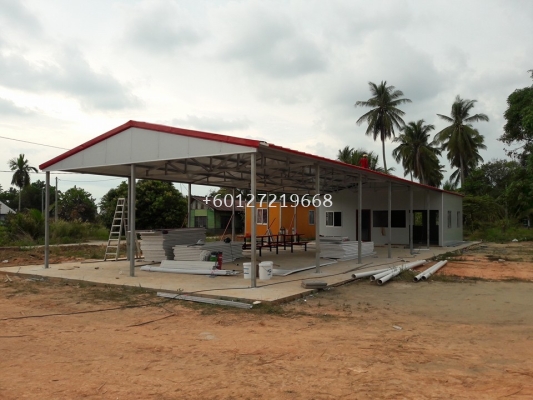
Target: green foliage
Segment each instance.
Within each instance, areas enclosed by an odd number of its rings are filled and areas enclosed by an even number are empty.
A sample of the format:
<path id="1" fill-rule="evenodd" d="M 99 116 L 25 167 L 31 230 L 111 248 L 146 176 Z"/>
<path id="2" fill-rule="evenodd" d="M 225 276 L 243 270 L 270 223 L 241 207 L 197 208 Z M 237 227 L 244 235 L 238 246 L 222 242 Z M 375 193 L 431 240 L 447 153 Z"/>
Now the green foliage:
<path id="1" fill-rule="evenodd" d="M 472 123 L 482 121 L 489 121 L 488 115 L 480 114 L 470 115 L 471 110 L 475 107 L 476 100 L 461 99 L 459 94 L 452 105 L 450 116 L 436 114 L 450 125 L 436 134 L 434 141 L 441 144 L 441 150 L 447 151 L 447 157 L 450 162 L 451 166 L 457 168 L 457 170 L 452 177 L 460 180 L 462 186 L 471 169 L 484 159 L 479 155 L 479 149 L 486 149 L 484 142 L 484 138 L 477 130 L 473 128 Z"/>
<path id="2" fill-rule="evenodd" d="M 393 150 L 393 156 L 397 162 L 401 162 L 404 169 L 404 176 L 411 174 L 423 184 L 439 187 L 443 179 L 442 166 L 439 162 L 440 151 L 434 142 L 429 142 L 430 131 L 434 130 L 434 125 L 425 125 L 423 119 L 416 122 L 410 122 L 401 128 L 402 134 L 393 140 L 401 144 Z"/>
<path id="3" fill-rule="evenodd" d="M 480 229 L 488 224 L 492 224 L 504 217 L 504 210 L 493 198 L 487 195 L 482 196 L 464 196 L 463 203 L 464 226 L 467 230 L 474 231 Z"/>
<path id="4" fill-rule="evenodd" d="M 104 227 L 98 224 L 83 222 L 79 220 L 69 221 L 59 220 L 56 222 L 52 222 L 50 226 L 50 239 L 52 243 L 71 243 L 89 240 L 89 239 L 96 240 L 106 240 L 109 236 L 109 231 Z"/>
<path id="5" fill-rule="evenodd" d="M 97 208 L 94 198 L 88 192 L 81 188 L 74 187 L 68 190 L 60 196 L 58 214 L 59 218 L 68 221 L 80 220 L 86 222 L 93 222 L 96 220 Z"/>
<path id="6" fill-rule="evenodd" d="M 181 228 L 185 219 L 187 211 L 187 204 L 185 199 L 179 191 L 175 188 L 171 182 L 167 182 L 148 180 L 141 180 L 137 185 L 137 200 L 136 204 L 137 210 L 136 229 L 143 229 L 172 228 Z"/>
<path id="7" fill-rule="evenodd" d="M 338 151 L 337 159 L 345 163 L 359 166 L 364 154 L 367 154 L 368 161 L 368 165 L 369 169 L 384 173 L 389 173 L 385 172 L 384 168 L 379 165 L 379 155 L 371 151 L 369 152 L 362 148 L 356 149 L 351 148 L 347 145 L 345 148 Z"/>
<path id="8" fill-rule="evenodd" d="M 12 187 L 10 187 L 8 191 L 2 191 L 0 194 L 0 201 L 7 205 L 9 207 L 14 210 L 17 210 L 18 203 L 19 191 Z"/>
<path id="9" fill-rule="evenodd" d="M 498 243 L 508 243 L 516 238 L 519 241 L 533 241 L 533 229 L 528 229 L 515 223 L 511 223 L 510 221 L 501 220 L 492 226 L 487 226 L 482 229 L 479 229 L 469 233 L 467 239 L 470 240 L 481 240 Z"/>
<path id="10" fill-rule="evenodd" d="M 21 198 L 21 209 L 35 209 L 42 210 L 44 197 L 45 181 L 38 180 L 34 182 L 22 189 Z M 55 187 L 49 187 L 50 195 L 49 199 L 51 208 L 53 210 L 55 199 Z"/>
<path id="11" fill-rule="evenodd" d="M 155 229 L 166 228 L 166 229 L 182 227 L 187 211 L 187 202 L 180 192 L 170 182 L 166 182 L 150 180 L 139 180 L 136 186 L 136 229 Z M 127 198 L 127 183 L 123 182 L 116 188 L 112 189 L 103 196 L 99 205 L 101 212 L 100 216 L 102 223 L 106 226 L 110 227 L 115 210 L 118 198 L 121 197 Z"/>
<path id="12" fill-rule="evenodd" d="M 508 107 L 504 114 L 506 121 L 504 128 L 504 134 L 498 139 L 507 144 L 519 144 L 524 146 L 524 151 L 530 152 L 533 150 L 532 146 L 533 140 L 533 85 L 528 87 L 516 90 L 508 97 L 507 101 Z M 511 155 L 519 155 L 518 151 L 511 151 Z"/>
<path id="13" fill-rule="evenodd" d="M 29 185 L 31 181 L 30 172 L 37 172 L 38 170 L 34 167 L 30 166 L 27 159 L 26 160 L 24 154 L 20 154 L 18 158 L 14 158 L 8 161 L 9 169 L 14 172 L 11 183 L 19 188 L 19 198 L 18 211 L 22 210 L 21 209 L 21 190 Z"/>
<path id="14" fill-rule="evenodd" d="M 14 214 L 9 214 L 6 219 L 5 225 L 10 241 L 34 241 L 44 236 L 45 227 L 43 214 L 37 210 L 34 209 Z"/>
<path id="15" fill-rule="evenodd" d="M 385 141 L 395 135 L 394 128 L 400 129 L 404 124 L 402 117 L 405 113 L 397 107 L 402 104 L 411 102 L 411 99 L 402 98 L 403 92 L 397 89 L 393 86 L 387 86 L 387 81 L 383 81 L 378 85 L 369 81 L 369 88 L 373 97 L 366 101 L 356 101 L 355 106 L 368 107 L 372 109 L 366 113 L 357 120 L 358 125 L 365 122 L 369 123 L 365 134 L 373 136 L 374 140 L 380 139 L 382 143 L 384 170 L 387 171 L 385 151 Z"/>

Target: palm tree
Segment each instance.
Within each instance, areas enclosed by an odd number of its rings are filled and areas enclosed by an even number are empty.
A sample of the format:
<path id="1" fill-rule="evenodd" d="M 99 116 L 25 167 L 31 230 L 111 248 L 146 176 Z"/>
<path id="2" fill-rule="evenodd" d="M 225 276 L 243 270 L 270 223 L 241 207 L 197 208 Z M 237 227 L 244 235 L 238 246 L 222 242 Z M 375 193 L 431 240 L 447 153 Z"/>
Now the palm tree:
<path id="1" fill-rule="evenodd" d="M 485 121 L 489 121 L 488 115 L 482 114 L 477 114 L 470 116 L 470 112 L 474 106 L 476 100 L 461 99 L 458 94 L 452 107 L 450 116 L 436 114 L 442 119 L 451 124 L 436 134 L 435 141 L 441 144 L 441 149 L 448 151 L 447 157 L 453 167 L 459 168 L 455 173 L 456 177 L 460 178 L 461 186 L 464 186 L 464 181 L 470 170 L 483 160 L 479 154 L 479 149 L 486 149 L 483 136 L 471 125 L 472 122 Z"/>
<path id="2" fill-rule="evenodd" d="M 36 168 L 29 165 L 27 160 L 24 154 L 20 154 L 18 158 L 11 159 L 8 163 L 11 171 L 15 171 L 14 172 L 11 183 L 19 188 L 19 199 L 18 210 L 20 213 L 21 207 L 21 199 L 22 189 L 28 186 L 31 182 L 30 176 L 30 172 L 39 172 Z"/>
<path id="3" fill-rule="evenodd" d="M 366 101 L 356 101 L 355 106 L 371 107 L 373 109 L 366 113 L 357 120 L 358 126 L 365 121 L 369 124 L 366 133 L 368 135 L 372 135 L 375 141 L 379 137 L 382 142 L 382 146 L 384 166 L 384 170 L 387 171 L 387 167 L 385 153 L 385 140 L 395 135 L 394 128 L 400 129 L 404 124 L 402 117 L 405 113 L 398 108 L 400 104 L 411 102 L 411 99 L 401 98 L 404 92 L 396 90 L 394 86 L 387 86 L 387 81 L 382 81 L 379 86 L 374 83 L 369 81 L 369 87 L 373 97 Z"/>
<path id="4" fill-rule="evenodd" d="M 404 176 L 411 174 L 411 181 L 413 176 L 418 179 L 420 183 L 428 185 L 437 182 L 439 186 L 442 178 L 438 179 L 440 170 L 438 157 L 441 151 L 436 147 L 434 142 L 429 142 L 430 131 L 434 130 L 434 125 L 425 125 L 423 119 L 416 122 L 410 122 L 401 128 L 402 134 L 392 141 L 400 143 L 393 151 L 393 156 L 397 162 L 401 162 L 404 169 Z"/>
<path id="5" fill-rule="evenodd" d="M 345 148 L 338 150 L 337 160 L 350 164 L 359 166 L 364 154 L 367 154 L 368 162 L 368 168 L 375 171 L 385 173 L 389 173 L 384 170 L 379 164 L 379 155 L 371 151 L 369 152 L 361 148 L 357 149 L 350 148 L 349 146 L 345 146 Z M 395 169 L 391 168 L 391 172 Z"/>

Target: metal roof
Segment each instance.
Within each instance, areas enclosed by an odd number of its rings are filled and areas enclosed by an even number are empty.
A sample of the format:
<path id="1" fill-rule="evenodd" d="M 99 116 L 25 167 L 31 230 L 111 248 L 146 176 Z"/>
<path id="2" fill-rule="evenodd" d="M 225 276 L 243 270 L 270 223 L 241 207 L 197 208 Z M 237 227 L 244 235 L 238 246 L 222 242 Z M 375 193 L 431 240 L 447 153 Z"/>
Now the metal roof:
<path id="1" fill-rule="evenodd" d="M 250 169 L 251 153 L 256 153 L 257 192 L 299 193 L 314 193 L 316 167 L 320 170 L 320 187 L 322 193 L 330 193 L 357 186 L 360 175 L 365 187 L 378 188 L 392 182 L 394 191 L 404 189 L 410 186 L 422 190 L 447 192 L 442 190 L 371 170 L 261 141 L 135 121 L 130 121 L 40 165 L 43 171 L 66 171 L 124 177 L 130 176 L 130 165 L 134 163 L 137 179 L 152 179 L 193 184 L 245 189 L 250 189 Z"/>

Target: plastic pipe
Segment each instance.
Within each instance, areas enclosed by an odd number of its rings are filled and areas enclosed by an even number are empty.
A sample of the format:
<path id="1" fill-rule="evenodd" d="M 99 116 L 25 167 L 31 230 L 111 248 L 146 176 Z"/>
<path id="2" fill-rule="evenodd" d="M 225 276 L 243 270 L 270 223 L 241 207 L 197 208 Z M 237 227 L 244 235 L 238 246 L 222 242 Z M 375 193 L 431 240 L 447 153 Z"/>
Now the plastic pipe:
<path id="1" fill-rule="evenodd" d="M 356 279 L 365 278 L 382 272 L 391 270 L 391 268 L 386 268 L 382 269 L 376 270 L 362 272 L 360 273 L 356 273 L 352 274 L 352 278 Z"/>
<path id="2" fill-rule="evenodd" d="M 445 265 L 448 263 L 447 259 L 436 264 L 431 269 L 431 271 L 424 273 L 423 277 L 422 275 L 422 280 L 426 280 L 432 275 Z"/>

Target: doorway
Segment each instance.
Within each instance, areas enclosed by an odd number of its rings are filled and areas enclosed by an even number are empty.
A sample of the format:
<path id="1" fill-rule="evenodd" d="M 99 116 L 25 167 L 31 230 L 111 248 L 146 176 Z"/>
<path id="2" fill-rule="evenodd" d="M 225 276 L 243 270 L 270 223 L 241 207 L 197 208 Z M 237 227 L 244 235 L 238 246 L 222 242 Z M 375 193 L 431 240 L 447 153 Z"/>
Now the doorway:
<path id="1" fill-rule="evenodd" d="M 414 218 L 413 225 L 413 243 L 417 244 L 426 245 L 427 243 L 427 210 L 414 210 L 413 213 Z M 430 210 L 430 245 L 439 245 L 439 210 Z"/>
<path id="2" fill-rule="evenodd" d="M 367 209 L 363 209 L 362 211 L 361 209 L 362 221 L 362 235 L 361 240 L 364 241 L 371 241 L 371 210 Z M 358 235 L 358 228 L 359 214 L 357 209 L 356 212 L 356 240 L 359 240 Z"/>

